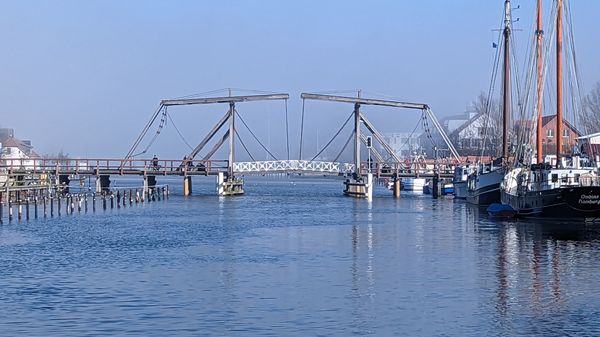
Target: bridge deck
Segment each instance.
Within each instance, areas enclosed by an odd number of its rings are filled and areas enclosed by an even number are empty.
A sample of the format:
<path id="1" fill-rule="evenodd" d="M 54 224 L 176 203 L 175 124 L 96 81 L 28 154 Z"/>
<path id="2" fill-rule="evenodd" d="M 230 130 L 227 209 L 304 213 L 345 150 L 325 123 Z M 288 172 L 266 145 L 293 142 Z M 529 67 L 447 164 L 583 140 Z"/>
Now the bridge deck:
<path id="1" fill-rule="evenodd" d="M 14 175 L 49 174 L 95 176 L 103 175 L 164 176 L 212 176 L 228 172 L 228 160 L 188 161 L 178 160 L 124 159 L 5 159 L 0 162 L 0 172 Z M 333 162 L 297 160 L 275 161 L 235 162 L 232 167 L 235 174 L 244 175 L 294 174 L 341 176 L 354 174 L 355 170 L 354 164 Z M 433 177 L 438 175 L 445 178 L 452 177 L 454 168 L 450 165 L 439 165 L 423 162 L 417 166 L 410 163 L 388 164 L 372 163 L 370 169 L 368 163 L 364 162 L 360 168 L 360 175 L 366 175 L 370 170 L 375 176 L 382 177 Z"/>

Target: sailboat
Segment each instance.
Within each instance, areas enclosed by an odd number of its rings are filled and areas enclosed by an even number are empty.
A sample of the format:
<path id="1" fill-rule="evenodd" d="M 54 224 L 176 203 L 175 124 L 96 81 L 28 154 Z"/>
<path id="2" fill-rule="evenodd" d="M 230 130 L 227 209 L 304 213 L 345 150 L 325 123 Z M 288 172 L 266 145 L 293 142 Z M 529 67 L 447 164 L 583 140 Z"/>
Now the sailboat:
<path id="1" fill-rule="evenodd" d="M 478 164 L 467 178 L 467 188 L 466 199 L 469 203 L 482 206 L 500 202 L 500 185 L 503 180 L 505 173 L 505 166 L 509 160 L 508 138 L 509 136 L 508 125 L 510 113 L 511 100 L 510 71 L 511 67 L 510 58 L 510 51 L 512 26 L 511 7 L 510 0 L 505 0 L 503 39 L 504 37 L 503 74 L 503 102 L 502 107 L 503 111 L 502 116 L 503 133 L 502 142 L 502 157 L 488 164 Z"/>
<path id="2" fill-rule="evenodd" d="M 563 155 L 564 150 L 562 136 L 566 122 L 563 116 L 563 18 L 563 0 L 556 0 L 556 69 L 557 73 L 556 120 L 557 139 L 556 146 L 556 164 L 544 163 L 542 155 L 542 96 L 543 90 L 542 27 L 541 0 L 538 0 L 536 53 L 537 51 L 537 92 L 536 163 L 528 165 L 521 165 L 508 170 L 503 180 L 501 193 L 502 203 L 510 206 L 515 210 L 517 215 L 526 216 L 560 218 L 583 218 L 595 220 L 600 219 L 600 180 L 598 164 L 594 166 L 592 161 L 575 154 L 569 158 Z"/>

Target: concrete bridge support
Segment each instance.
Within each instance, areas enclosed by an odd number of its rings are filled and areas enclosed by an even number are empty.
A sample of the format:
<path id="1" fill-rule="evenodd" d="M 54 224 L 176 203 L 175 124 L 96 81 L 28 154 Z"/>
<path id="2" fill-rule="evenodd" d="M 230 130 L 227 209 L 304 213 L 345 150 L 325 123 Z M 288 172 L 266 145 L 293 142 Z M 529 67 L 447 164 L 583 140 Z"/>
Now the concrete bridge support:
<path id="1" fill-rule="evenodd" d="M 393 184 L 393 194 L 395 198 L 400 198 L 401 194 L 401 178 L 398 177 L 394 177 Z"/>
<path id="2" fill-rule="evenodd" d="M 69 188 L 70 180 L 69 175 L 59 175 L 59 182 L 58 180 L 59 186 L 61 186 L 63 188 L 63 192 L 68 194 L 69 192 Z"/>
<path id="3" fill-rule="evenodd" d="M 190 176 L 184 176 L 183 183 L 183 190 L 184 196 L 190 196 L 192 193 L 192 177 Z"/>
<path id="4" fill-rule="evenodd" d="M 359 198 L 363 198 L 372 199 L 373 187 L 373 174 L 368 172 L 366 181 L 361 177 L 355 178 L 357 179 L 352 179 L 346 180 L 344 193 L 345 195 Z"/>
<path id="5" fill-rule="evenodd" d="M 243 180 L 228 177 L 226 178 L 223 172 L 219 172 L 217 176 L 217 192 L 219 196 L 231 196 L 244 194 L 243 184 Z"/>
<path id="6" fill-rule="evenodd" d="M 96 177 L 95 185 L 97 194 L 98 193 L 100 193 L 109 191 L 110 187 L 110 176 L 108 175 L 101 175 Z"/>

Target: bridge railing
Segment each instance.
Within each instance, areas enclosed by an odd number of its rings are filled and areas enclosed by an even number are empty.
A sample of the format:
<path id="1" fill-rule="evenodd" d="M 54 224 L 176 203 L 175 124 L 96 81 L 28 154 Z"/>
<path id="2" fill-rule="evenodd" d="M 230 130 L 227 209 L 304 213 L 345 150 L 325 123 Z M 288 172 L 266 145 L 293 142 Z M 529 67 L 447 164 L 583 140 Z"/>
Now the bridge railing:
<path id="1" fill-rule="evenodd" d="M 233 164 L 233 170 L 237 173 L 280 173 L 303 172 L 330 174 L 339 174 L 350 173 L 354 171 L 354 164 L 318 161 L 300 160 L 282 160 L 280 161 L 265 161 L 243 162 L 237 162 Z"/>
<path id="2" fill-rule="evenodd" d="M 205 172 L 226 171 L 228 166 L 228 160 L 209 160 L 205 161 L 195 160 L 135 159 L 109 159 L 105 158 L 87 159 L 53 158 L 5 158 L 0 161 L 0 171 L 8 173 L 41 173 L 56 172 L 68 174 L 96 174 L 102 172 L 109 172 L 119 174 L 141 172 L 152 172 L 166 174 L 177 172 L 196 172 L 203 171 Z"/>

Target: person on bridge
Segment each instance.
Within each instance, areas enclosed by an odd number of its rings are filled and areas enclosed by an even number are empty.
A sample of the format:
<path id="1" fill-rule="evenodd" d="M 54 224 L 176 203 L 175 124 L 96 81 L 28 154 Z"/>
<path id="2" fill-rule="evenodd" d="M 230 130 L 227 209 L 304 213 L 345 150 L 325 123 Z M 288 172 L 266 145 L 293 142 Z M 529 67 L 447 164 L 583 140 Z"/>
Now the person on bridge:
<path id="1" fill-rule="evenodd" d="M 152 159 L 152 165 L 155 170 L 158 170 L 159 168 L 159 163 L 158 159 L 156 155 L 154 155 L 154 157 Z"/>

